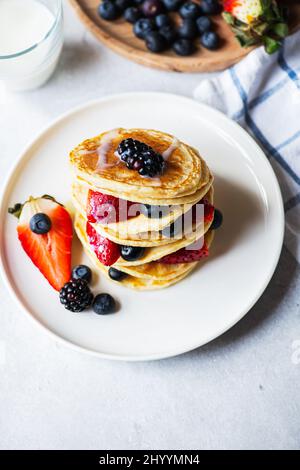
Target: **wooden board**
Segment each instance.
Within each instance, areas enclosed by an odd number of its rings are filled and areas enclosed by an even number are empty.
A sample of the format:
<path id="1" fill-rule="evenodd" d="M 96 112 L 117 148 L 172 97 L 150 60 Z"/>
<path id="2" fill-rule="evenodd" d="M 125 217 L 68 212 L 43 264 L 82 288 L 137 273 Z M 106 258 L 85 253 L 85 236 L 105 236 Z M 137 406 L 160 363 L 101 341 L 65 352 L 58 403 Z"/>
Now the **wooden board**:
<path id="1" fill-rule="evenodd" d="M 229 28 L 220 15 L 213 17 L 216 32 L 220 35 L 222 42 L 222 46 L 216 51 L 211 51 L 199 46 L 197 52 L 191 56 L 187 57 L 180 57 L 176 55 L 170 50 L 160 54 L 151 53 L 147 49 L 143 41 L 135 37 L 132 31 L 132 25 L 122 19 L 111 22 L 105 21 L 100 18 L 97 12 L 100 0 L 69 0 L 81 20 L 85 25 L 100 41 L 113 50 L 129 59 L 139 63 L 143 65 L 160 69 L 181 72 L 209 72 L 222 70 L 236 63 L 249 53 L 250 49 L 244 49 L 240 47 Z M 285 3 L 290 4 L 291 12 L 291 21 L 290 30 L 293 31 L 300 27 L 300 2 L 297 0 L 285 1 Z"/>

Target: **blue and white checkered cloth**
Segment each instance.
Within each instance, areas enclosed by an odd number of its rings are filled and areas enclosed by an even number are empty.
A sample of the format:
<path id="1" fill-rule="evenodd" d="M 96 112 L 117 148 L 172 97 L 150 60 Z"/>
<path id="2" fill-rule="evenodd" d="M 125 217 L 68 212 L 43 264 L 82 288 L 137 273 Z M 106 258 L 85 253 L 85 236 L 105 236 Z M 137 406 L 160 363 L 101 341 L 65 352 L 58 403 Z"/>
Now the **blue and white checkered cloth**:
<path id="1" fill-rule="evenodd" d="M 248 131 L 249 131 L 264 150 L 271 163 L 280 183 L 284 201 L 286 220 L 285 244 L 300 263 L 300 33 L 298 32 L 286 39 L 283 46 L 279 52 L 270 56 L 266 54 L 262 48 L 257 49 L 249 54 L 244 60 L 214 78 L 203 81 L 196 89 L 194 95 L 196 99 L 220 110 L 236 121 Z"/>

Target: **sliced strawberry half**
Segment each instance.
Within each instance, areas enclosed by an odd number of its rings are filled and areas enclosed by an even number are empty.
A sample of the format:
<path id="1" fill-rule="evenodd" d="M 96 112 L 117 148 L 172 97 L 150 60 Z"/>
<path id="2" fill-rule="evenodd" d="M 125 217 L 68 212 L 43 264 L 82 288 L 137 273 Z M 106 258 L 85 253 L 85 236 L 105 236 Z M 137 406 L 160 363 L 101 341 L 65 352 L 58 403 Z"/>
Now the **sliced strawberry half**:
<path id="1" fill-rule="evenodd" d="M 214 217 L 214 213 L 215 209 L 213 205 L 209 203 L 206 199 L 203 199 L 204 207 L 204 221 L 205 223 L 210 222 L 212 221 Z"/>
<path id="2" fill-rule="evenodd" d="M 197 222 L 197 212 L 196 208 L 198 204 L 199 205 L 203 204 L 204 206 L 204 210 L 203 214 L 204 218 L 204 223 L 207 223 L 212 221 L 214 216 L 214 206 L 210 204 L 208 200 L 204 198 L 203 199 L 191 207 L 193 208 L 189 209 L 192 210 L 192 220 L 193 224 Z"/>
<path id="3" fill-rule="evenodd" d="M 188 247 L 183 248 L 175 252 L 165 256 L 157 261 L 160 263 L 169 264 L 185 263 L 189 263 L 197 261 L 209 255 L 209 250 L 205 242 L 200 249 L 191 250 L 193 249 L 187 249 Z"/>
<path id="4" fill-rule="evenodd" d="M 98 191 L 89 190 L 88 194 L 87 211 L 87 218 L 89 222 L 94 223 L 100 223 L 105 224 L 127 220 L 139 214 L 129 215 L 128 213 L 131 206 L 135 203 L 109 195 L 102 193 Z"/>
<path id="5" fill-rule="evenodd" d="M 14 213 L 19 219 L 17 230 L 19 239 L 24 250 L 31 260 L 40 271 L 54 289 L 59 291 L 65 283 L 69 281 L 71 276 L 71 248 L 73 231 L 71 217 L 65 208 L 49 196 L 38 198 L 31 198 L 22 205 L 18 204 L 14 207 L 19 210 L 10 209 L 10 213 Z M 36 213 L 44 213 L 51 219 L 51 229 L 46 234 L 37 234 L 31 231 L 30 226 L 30 220 Z"/>
<path id="6" fill-rule="evenodd" d="M 120 256 L 119 245 L 108 239 L 97 232 L 89 222 L 87 222 L 86 227 L 86 231 L 89 242 L 91 247 L 96 255 L 98 259 L 102 264 L 106 266 L 110 266 L 116 262 Z"/>

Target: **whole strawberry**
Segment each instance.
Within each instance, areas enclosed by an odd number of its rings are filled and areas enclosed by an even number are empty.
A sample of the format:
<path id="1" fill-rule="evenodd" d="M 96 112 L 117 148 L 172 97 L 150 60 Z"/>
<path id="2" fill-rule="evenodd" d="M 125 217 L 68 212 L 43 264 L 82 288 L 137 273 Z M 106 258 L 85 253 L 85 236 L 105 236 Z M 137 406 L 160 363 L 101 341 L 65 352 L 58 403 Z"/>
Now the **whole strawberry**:
<path id="1" fill-rule="evenodd" d="M 276 0 L 223 0 L 223 9 L 224 7 L 223 17 L 230 26 L 236 37 L 242 47 L 248 47 L 256 45 L 264 45 L 266 52 L 271 54 L 277 51 L 280 47 L 282 40 L 288 33 L 288 26 L 286 20 L 286 16 Z"/>

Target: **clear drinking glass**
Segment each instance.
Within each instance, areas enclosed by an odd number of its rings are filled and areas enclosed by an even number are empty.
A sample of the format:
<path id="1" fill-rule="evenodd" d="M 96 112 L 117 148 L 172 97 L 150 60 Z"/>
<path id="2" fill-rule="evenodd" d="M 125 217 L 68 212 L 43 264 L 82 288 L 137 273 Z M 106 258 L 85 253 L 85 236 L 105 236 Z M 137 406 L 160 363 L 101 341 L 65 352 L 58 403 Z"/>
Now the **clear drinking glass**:
<path id="1" fill-rule="evenodd" d="M 38 3 L 47 8 L 50 15 L 49 26 L 43 31 L 41 24 L 36 24 L 42 31 L 41 39 L 29 46 L 28 41 L 28 37 L 23 41 L 22 36 L 22 28 L 18 28 L 18 23 L 22 19 L 17 14 L 19 0 L 0 0 L 0 6 L 3 19 L 5 15 L 6 2 L 15 2 L 16 12 L 15 21 L 10 21 L 9 27 L 13 34 L 17 34 L 17 43 L 21 45 L 22 41 L 26 45 L 25 49 L 19 46 L 19 50 L 3 53 L 3 47 L 0 42 L 0 79 L 5 85 L 7 89 L 14 91 L 20 91 L 34 89 L 44 84 L 49 78 L 54 71 L 60 56 L 63 42 L 63 21 L 62 0 L 20 0 L 24 3 L 20 6 L 27 9 L 25 13 L 31 16 L 32 8 L 41 7 Z M 37 23 L 39 18 L 39 11 L 35 11 Z M 11 9 L 12 3 L 7 7 Z M 13 18 L 10 13 L 10 20 Z M 53 15 L 53 22 L 51 17 Z"/>

